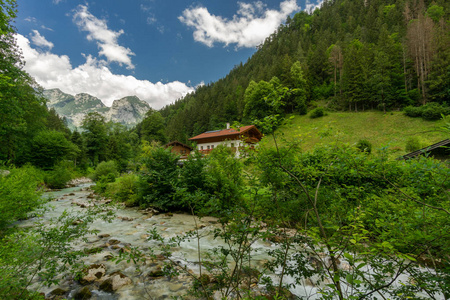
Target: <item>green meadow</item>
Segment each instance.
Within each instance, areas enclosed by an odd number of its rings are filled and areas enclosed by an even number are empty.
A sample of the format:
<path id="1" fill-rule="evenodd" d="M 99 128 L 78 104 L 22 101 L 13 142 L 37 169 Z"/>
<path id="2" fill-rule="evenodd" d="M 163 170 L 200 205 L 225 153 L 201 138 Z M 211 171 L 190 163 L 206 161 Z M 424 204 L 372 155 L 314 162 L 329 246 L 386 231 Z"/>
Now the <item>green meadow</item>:
<path id="1" fill-rule="evenodd" d="M 372 152 L 387 146 L 393 156 L 399 156 L 408 153 L 405 148 L 408 140 L 414 137 L 418 138 L 422 146 L 425 147 L 448 138 L 448 133 L 441 129 L 444 124 L 444 120 L 434 121 L 427 121 L 420 118 L 411 118 L 406 116 L 401 112 L 390 112 L 386 113 L 374 111 L 368 112 L 330 112 L 325 116 L 313 119 L 306 115 L 295 115 L 287 124 L 282 126 L 276 131 L 277 141 L 282 144 L 289 141 L 299 141 L 303 151 L 309 151 L 320 145 L 324 145 L 338 142 L 352 145 L 363 139 L 368 140 L 372 145 Z M 271 136 L 266 136 L 264 143 L 269 146 L 273 146 L 274 142 Z"/>

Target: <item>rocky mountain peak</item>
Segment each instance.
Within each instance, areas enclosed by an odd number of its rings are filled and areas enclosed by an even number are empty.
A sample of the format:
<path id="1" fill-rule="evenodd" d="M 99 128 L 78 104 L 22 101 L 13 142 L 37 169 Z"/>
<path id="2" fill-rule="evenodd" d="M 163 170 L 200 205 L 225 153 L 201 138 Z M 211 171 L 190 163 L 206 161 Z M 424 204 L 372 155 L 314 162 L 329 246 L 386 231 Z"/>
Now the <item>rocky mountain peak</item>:
<path id="1" fill-rule="evenodd" d="M 96 105 L 94 106 L 100 108 L 102 107 L 106 107 L 101 100 L 97 98 L 86 93 L 81 93 L 76 95 L 75 96 L 75 103 L 79 105 L 87 104 Z"/>
<path id="2" fill-rule="evenodd" d="M 47 105 L 50 109 L 53 107 L 60 116 L 64 116 L 68 120 L 69 126 L 73 129 L 81 126 L 84 116 L 91 112 L 97 112 L 104 116 L 107 121 L 111 121 L 123 124 L 129 126 L 134 126 L 143 119 L 146 113 L 150 108 L 149 104 L 135 96 L 130 96 L 122 98 L 118 100 L 114 100 L 111 107 L 106 107 L 100 99 L 86 93 L 81 93 L 74 96 L 64 93 L 58 89 L 52 89 L 50 90 L 45 90 L 43 94 L 48 100 Z"/>

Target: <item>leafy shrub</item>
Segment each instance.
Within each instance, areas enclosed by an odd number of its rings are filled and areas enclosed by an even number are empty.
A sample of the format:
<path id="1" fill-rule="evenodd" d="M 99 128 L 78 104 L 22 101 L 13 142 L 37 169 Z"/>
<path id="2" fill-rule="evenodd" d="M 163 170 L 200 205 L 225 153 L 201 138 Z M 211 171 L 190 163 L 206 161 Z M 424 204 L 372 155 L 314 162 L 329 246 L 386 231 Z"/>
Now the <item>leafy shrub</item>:
<path id="1" fill-rule="evenodd" d="M 102 161 L 104 162 L 99 163 L 96 168 L 93 174 L 92 175 L 92 180 L 97 181 L 103 176 L 109 176 L 109 178 L 113 177 L 115 179 L 118 175 L 117 166 L 115 161 L 106 161 L 108 162 Z"/>
<path id="2" fill-rule="evenodd" d="M 312 110 L 316 108 L 320 106 L 319 105 L 317 101 L 310 101 L 308 105 L 308 107 L 311 111 Z"/>
<path id="3" fill-rule="evenodd" d="M 47 186 L 48 187 L 52 189 L 60 189 L 65 187 L 66 183 L 72 179 L 73 178 L 70 163 L 66 162 L 61 162 L 56 165 L 52 171 L 47 171 L 44 177 L 44 181 Z"/>
<path id="4" fill-rule="evenodd" d="M 298 99 L 297 102 L 297 107 L 296 109 L 299 115 L 306 115 L 308 110 L 307 106 L 305 102 L 305 99 Z"/>
<path id="5" fill-rule="evenodd" d="M 406 143 L 405 150 L 409 152 L 412 152 L 418 150 L 422 148 L 422 145 L 420 139 L 417 137 L 410 137 L 407 141 Z"/>
<path id="6" fill-rule="evenodd" d="M 370 154 L 372 149 L 372 145 L 369 141 L 364 139 L 365 140 L 359 140 L 357 144 L 356 143 L 356 148 L 363 152 Z"/>
<path id="7" fill-rule="evenodd" d="M 437 120 L 441 119 L 442 115 L 446 115 L 450 114 L 450 108 L 446 106 L 433 102 L 432 102 L 422 106 L 418 107 L 408 106 L 404 108 L 404 114 L 410 117 L 422 117 L 423 119 L 432 121 L 433 120 Z"/>
<path id="8" fill-rule="evenodd" d="M 117 201 L 124 202 L 129 206 L 134 206 L 137 202 L 138 175 L 134 174 L 126 174 L 116 179 L 114 182 L 107 185 L 106 189 L 105 194 L 112 199 Z"/>
<path id="9" fill-rule="evenodd" d="M 242 161 L 236 158 L 235 154 L 230 148 L 223 146 L 218 146 L 209 156 L 209 160 L 207 168 L 207 188 L 213 196 L 212 199 L 216 200 L 215 205 L 211 206 L 215 210 L 210 213 L 214 213 L 222 210 L 231 208 L 238 201 L 241 196 L 243 187 L 242 169 L 243 169 Z"/>
<path id="10" fill-rule="evenodd" d="M 439 106 L 434 105 L 432 106 L 428 106 L 422 110 L 422 118 L 426 120 L 437 120 L 441 119 L 441 115 L 446 113 L 444 108 Z"/>
<path id="11" fill-rule="evenodd" d="M 62 132 L 52 131 L 42 131 L 35 135 L 32 141 L 32 148 L 31 159 L 32 163 L 40 168 L 48 170 L 50 169 L 57 163 L 63 159 L 69 156 L 77 151 L 77 147 L 70 142 L 66 138 Z"/>
<path id="12" fill-rule="evenodd" d="M 328 84 L 324 82 L 322 85 L 318 86 L 314 86 L 313 89 L 312 93 L 313 93 L 315 99 L 326 99 L 332 96 L 333 96 L 334 91 L 334 87 L 333 83 L 330 83 Z"/>
<path id="13" fill-rule="evenodd" d="M 420 117 L 422 116 L 422 112 L 420 107 L 408 106 L 403 109 L 405 115 L 411 117 Z"/>
<path id="14" fill-rule="evenodd" d="M 38 170 L 30 166 L 25 166 L 21 168 L 12 169 L 9 175 L 5 176 L 0 176 L 0 231 L 14 221 L 26 217 L 27 213 L 37 208 L 42 202 L 38 188 L 42 182 L 42 175 Z"/>
<path id="15" fill-rule="evenodd" d="M 144 152 L 142 160 L 143 167 L 139 175 L 139 179 L 138 183 L 139 189 L 138 201 L 141 206 L 146 207 L 152 206 L 165 211 L 172 209 L 180 209 L 179 203 L 175 202 L 173 198 L 176 190 L 176 186 L 178 179 L 178 168 L 177 166 L 178 156 L 168 150 L 157 146 L 149 147 Z"/>
<path id="16" fill-rule="evenodd" d="M 316 118 L 321 117 L 325 115 L 325 111 L 323 107 L 318 107 L 314 109 L 310 112 L 310 118 Z"/>

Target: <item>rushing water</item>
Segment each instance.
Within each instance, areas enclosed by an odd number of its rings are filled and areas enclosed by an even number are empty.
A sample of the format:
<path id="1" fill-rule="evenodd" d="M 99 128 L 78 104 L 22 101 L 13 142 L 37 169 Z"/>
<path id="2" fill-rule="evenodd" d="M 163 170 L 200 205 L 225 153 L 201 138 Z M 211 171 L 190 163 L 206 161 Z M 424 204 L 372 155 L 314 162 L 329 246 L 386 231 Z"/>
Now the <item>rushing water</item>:
<path id="1" fill-rule="evenodd" d="M 199 219 L 191 215 L 183 214 L 161 214 L 153 215 L 135 208 L 118 208 L 112 222 L 97 220 L 91 225 L 91 229 L 99 230 L 99 235 L 90 236 L 87 243 L 80 242 L 73 245 L 75 250 L 101 247 L 102 251 L 84 258 L 84 263 L 88 266 L 96 264 L 104 264 L 107 274 L 87 285 L 92 294 L 92 299 L 167 299 L 178 296 L 185 298 L 194 298 L 186 295 L 192 283 L 191 275 L 182 273 L 174 278 L 150 276 L 154 272 L 160 270 L 164 263 L 160 260 L 153 260 L 147 255 L 145 263 L 140 263 L 136 265 L 132 262 L 122 261 L 118 263 L 108 260 L 111 255 L 115 256 L 129 247 L 138 247 L 145 254 L 150 254 L 150 249 L 158 249 L 157 242 L 148 240 L 148 231 L 154 227 L 162 237 L 167 238 L 182 235 L 198 226 L 201 237 L 200 243 L 202 252 L 217 246 L 221 241 L 213 238 L 212 230 L 218 227 L 216 218 L 206 217 Z M 88 209 L 82 207 L 92 202 L 91 192 L 88 187 L 90 185 L 86 184 L 76 187 L 48 193 L 45 195 L 54 199 L 48 203 L 54 208 L 44 215 L 44 221 L 60 215 L 64 210 L 76 212 Z M 173 249 L 172 259 L 184 266 L 194 274 L 199 274 L 198 253 L 197 239 L 181 242 L 180 247 Z M 106 292 L 100 289 L 101 282 L 115 272 L 120 272 L 131 279 L 131 283 L 121 287 L 114 292 Z M 312 299 L 319 298 L 319 289 L 313 285 L 313 278 L 292 287 L 291 292 L 297 296 Z M 259 241 L 252 245 L 254 253 L 252 257 L 256 265 L 262 265 L 268 258 L 266 252 L 275 247 L 271 242 Z M 61 281 L 59 287 L 68 292 L 64 295 L 71 300 L 83 286 L 71 277 L 66 278 L 61 274 Z M 42 288 L 37 281 L 31 288 L 38 288 L 47 295 L 57 287 Z M 19 224 L 19 226 L 33 226 L 34 219 L 30 219 Z M 285 276 L 284 283 L 294 283 L 293 277 Z M 343 259 L 340 266 L 344 268 L 349 265 Z M 407 276 L 402 276 L 398 280 L 408 280 Z"/>

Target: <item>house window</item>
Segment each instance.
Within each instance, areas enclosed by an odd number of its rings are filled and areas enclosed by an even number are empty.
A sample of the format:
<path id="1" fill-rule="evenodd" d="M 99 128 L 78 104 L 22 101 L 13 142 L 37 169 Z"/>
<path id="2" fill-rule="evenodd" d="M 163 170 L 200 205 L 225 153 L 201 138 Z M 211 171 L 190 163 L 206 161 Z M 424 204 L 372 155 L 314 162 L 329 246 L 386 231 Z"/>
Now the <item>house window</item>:
<path id="1" fill-rule="evenodd" d="M 201 146 L 201 150 L 203 150 L 203 146 Z"/>
<path id="2" fill-rule="evenodd" d="M 211 145 L 211 149 L 214 149 L 214 145 Z"/>
<path id="3" fill-rule="evenodd" d="M 208 151 L 210 148 L 209 144 L 207 147 Z"/>
<path id="4" fill-rule="evenodd" d="M 231 143 L 231 147 L 234 147 L 234 143 Z"/>
<path id="5" fill-rule="evenodd" d="M 185 150 L 181 150 L 181 154 L 185 154 L 186 151 Z"/>

